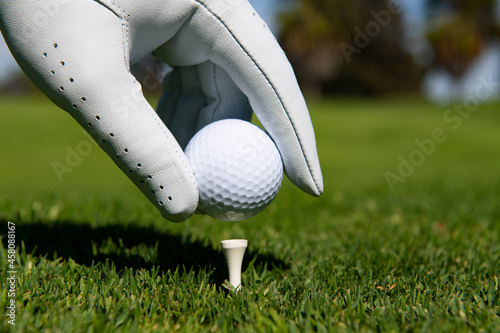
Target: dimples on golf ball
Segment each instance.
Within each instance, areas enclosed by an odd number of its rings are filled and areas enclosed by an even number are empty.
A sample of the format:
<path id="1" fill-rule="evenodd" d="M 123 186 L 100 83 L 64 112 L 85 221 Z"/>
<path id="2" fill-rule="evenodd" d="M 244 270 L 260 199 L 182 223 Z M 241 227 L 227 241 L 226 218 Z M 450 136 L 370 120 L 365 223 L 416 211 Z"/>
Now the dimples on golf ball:
<path id="1" fill-rule="evenodd" d="M 199 190 L 199 200 L 198 211 L 223 221 L 240 221 L 256 215 L 266 208 L 278 193 L 283 176 L 283 166 L 280 154 L 274 143 L 267 134 L 258 127 L 248 122 L 235 119 L 227 119 L 214 122 L 201 129 L 191 140 L 185 150 L 186 155 L 193 169 Z"/>

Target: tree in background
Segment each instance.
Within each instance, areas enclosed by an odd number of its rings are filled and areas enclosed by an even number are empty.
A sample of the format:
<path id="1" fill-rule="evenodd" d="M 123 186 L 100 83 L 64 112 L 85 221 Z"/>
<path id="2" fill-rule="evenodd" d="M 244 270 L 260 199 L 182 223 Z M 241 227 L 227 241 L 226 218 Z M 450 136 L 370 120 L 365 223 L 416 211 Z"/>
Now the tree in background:
<path id="1" fill-rule="evenodd" d="M 322 95 L 339 94 L 369 94 L 374 95 L 417 92 L 420 88 L 422 69 L 418 67 L 409 53 L 404 50 L 402 45 L 403 33 L 400 17 L 401 8 L 396 7 L 399 2 L 380 0 L 290 0 L 293 5 L 290 10 L 281 15 L 282 32 L 280 36 L 280 42 L 295 69 L 299 81 L 306 94 Z"/>
<path id="2" fill-rule="evenodd" d="M 499 33 L 499 27 L 494 15 L 495 11 L 495 0 L 427 0 L 427 13 L 429 30 L 427 37 L 434 52 L 434 64 L 443 67 L 456 78 L 460 77 L 467 69 L 471 63 L 493 40 L 498 39 Z"/>

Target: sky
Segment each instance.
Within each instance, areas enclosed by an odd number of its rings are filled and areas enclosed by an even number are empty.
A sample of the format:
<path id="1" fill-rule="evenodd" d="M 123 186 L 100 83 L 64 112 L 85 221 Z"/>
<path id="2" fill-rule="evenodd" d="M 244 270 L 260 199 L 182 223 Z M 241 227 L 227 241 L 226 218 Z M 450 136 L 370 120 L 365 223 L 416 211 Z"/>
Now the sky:
<path id="1" fill-rule="evenodd" d="M 7 79 L 10 75 L 19 71 L 18 67 L 16 63 L 8 49 L 3 38 L 0 38 L 0 83 Z"/>

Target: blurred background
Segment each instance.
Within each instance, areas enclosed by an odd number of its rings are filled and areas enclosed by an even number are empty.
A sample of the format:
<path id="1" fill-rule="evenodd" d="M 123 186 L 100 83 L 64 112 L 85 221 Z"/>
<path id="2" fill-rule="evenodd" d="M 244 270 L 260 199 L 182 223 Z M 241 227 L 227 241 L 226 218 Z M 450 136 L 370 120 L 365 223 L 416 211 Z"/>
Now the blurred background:
<path id="1" fill-rule="evenodd" d="M 488 77 L 492 80 L 500 80 L 500 0 L 325 0 L 250 0 L 252 4 L 271 28 L 291 61 L 303 90 L 308 97 L 320 97 L 336 95 L 360 96 L 414 95 L 421 94 L 433 102 L 448 104 L 472 93 L 479 77 Z M 23 93 L 32 91 L 33 87 L 26 81 L 2 40 L 0 44 L 0 89 L 5 92 Z M 138 67 L 138 75 L 151 75 L 151 68 L 160 73 L 166 69 L 153 63 L 154 59 L 148 59 Z M 490 95 L 490 99 L 498 98 L 499 87 L 495 87 L 495 93 Z M 148 64 L 148 72 L 141 71 Z M 156 84 L 153 90 L 160 87 Z"/>

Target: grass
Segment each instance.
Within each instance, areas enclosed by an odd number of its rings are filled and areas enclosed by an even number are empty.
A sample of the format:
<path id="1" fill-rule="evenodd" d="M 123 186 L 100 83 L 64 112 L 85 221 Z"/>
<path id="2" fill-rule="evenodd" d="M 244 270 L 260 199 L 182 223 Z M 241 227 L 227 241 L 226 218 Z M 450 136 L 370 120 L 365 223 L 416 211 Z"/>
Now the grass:
<path id="1" fill-rule="evenodd" d="M 210 331 L 275 332 L 388 331 L 455 332 L 500 330 L 500 204 L 500 162 L 499 105 L 482 105 L 455 130 L 442 118 L 446 110 L 416 99 L 309 101 L 327 190 L 321 198 L 311 198 L 285 181 L 277 198 L 267 210 L 256 217 L 240 223 L 221 222 L 199 215 L 182 224 L 166 223 L 101 150 L 95 148 L 59 180 L 51 166 L 54 161 L 64 163 L 68 151 L 89 140 L 72 119 L 40 96 L 28 97 L 2 97 L 0 105 L 0 148 L 3 154 L 0 169 L 0 233 L 5 234 L 0 251 L 0 308 L 5 309 L 10 299 L 7 293 L 7 220 L 16 223 L 16 327 L 8 325 L 8 317 L 1 315 L 0 332 L 187 332 Z M 426 140 L 435 128 L 442 128 L 448 138 L 407 177 L 390 188 L 385 177 L 387 171 L 397 174 L 401 156 L 407 159 L 418 148 L 414 140 Z M 230 238 L 245 238 L 250 240 L 243 267 L 241 293 L 233 292 L 226 284 L 227 273 L 219 241 Z"/>

